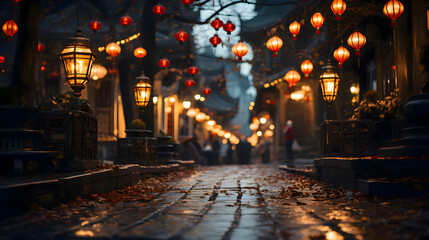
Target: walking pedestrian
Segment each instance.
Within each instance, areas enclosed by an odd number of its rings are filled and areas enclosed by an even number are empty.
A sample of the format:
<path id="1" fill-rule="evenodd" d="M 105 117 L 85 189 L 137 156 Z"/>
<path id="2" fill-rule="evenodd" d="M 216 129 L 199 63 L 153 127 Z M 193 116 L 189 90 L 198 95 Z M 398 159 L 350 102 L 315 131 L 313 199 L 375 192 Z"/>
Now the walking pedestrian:
<path id="1" fill-rule="evenodd" d="M 289 162 L 294 160 L 292 149 L 293 144 L 294 140 L 294 136 L 293 127 L 292 129 L 293 122 L 290 120 L 288 120 L 284 129 L 284 135 L 285 145 L 287 160 Z"/>

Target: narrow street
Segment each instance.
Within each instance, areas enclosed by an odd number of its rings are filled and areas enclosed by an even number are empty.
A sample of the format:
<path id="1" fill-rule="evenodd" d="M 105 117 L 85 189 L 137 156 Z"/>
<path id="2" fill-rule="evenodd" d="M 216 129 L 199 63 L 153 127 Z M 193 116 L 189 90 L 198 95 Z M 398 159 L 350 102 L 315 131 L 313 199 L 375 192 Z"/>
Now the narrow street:
<path id="1" fill-rule="evenodd" d="M 146 189 L 146 194 L 129 198 L 118 196 L 116 201 L 107 194 L 109 201 L 97 195 L 48 210 L 32 206 L 32 213 L 0 222 L 1 239 L 85 239 L 89 238 L 104 239 L 267 239 L 380 239 L 380 235 L 385 239 L 427 239 L 429 233 L 427 226 L 429 220 L 428 199 L 389 199 L 365 198 L 358 193 L 328 187 L 319 182 L 278 170 L 276 166 L 263 165 L 199 167 L 194 171 L 190 170 L 179 176 L 180 179 L 156 177 L 146 180 L 136 186 Z M 128 197 L 134 193 L 122 191 Z M 170 179 L 168 183 L 158 182 L 166 179 Z"/>

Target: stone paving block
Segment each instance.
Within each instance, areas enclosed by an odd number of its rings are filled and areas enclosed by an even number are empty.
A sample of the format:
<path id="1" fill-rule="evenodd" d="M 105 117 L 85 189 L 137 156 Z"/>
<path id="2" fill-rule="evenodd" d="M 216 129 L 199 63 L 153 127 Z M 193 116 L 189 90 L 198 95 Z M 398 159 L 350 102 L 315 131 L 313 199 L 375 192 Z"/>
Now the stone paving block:
<path id="1" fill-rule="evenodd" d="M 256 226 L 254 227 L 238 227 L 233 229 L 230 235 L 230 239 L 237 239 L 254 240 L 258 240 L 267 239 L 265 240 L 277 239 L 275 230 L 270 226 Z"/>
<path id="2" fill-rule="evenodd" d="M 192 216 L 188 215 L 168 215 L 164 214 L 159 216 L 155 217 L 144 223 L 136 226 L 128 230 L 118 233 L 117 237 L 121 238 L 150 239 L 167 239 L 172 237 L 178 234 L 185 228 L 196 223 L 199 219 L 199 217 Z"/>

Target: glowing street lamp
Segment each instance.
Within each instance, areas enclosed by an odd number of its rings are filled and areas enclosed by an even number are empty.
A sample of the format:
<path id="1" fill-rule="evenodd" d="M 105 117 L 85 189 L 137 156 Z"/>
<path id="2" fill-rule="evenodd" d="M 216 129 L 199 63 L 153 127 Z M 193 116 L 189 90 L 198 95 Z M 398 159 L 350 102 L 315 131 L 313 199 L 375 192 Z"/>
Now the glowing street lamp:
<path id="1" fill-rule="evenodd" d="M 69 82 L 70 86 L 73 90 L 76 97 L 81 97 L 81 92 L 85 87 L 89 80 L 91 73 L 93 63 L 96 58 L 95 54 L 91 47 L 89 39 L 84 37 L 79 27 L 76 32 L 75 36 L 71 37 L 65 47 L 60 54 L 60 59 L 63 61 L 67 81 Z"/>
<path id="2" fill-rule="evenodd" d="M 135 79 L 137 79 L 137 83 L 134 87 L 134 92 L 136 103 L 138 107 L 142 108 L 146 107 L 149 102 L 151 93 L 152 87 L 150 83 L 150 79 L 144 75 L 143 71 L 140 76 Z"/>
<path id="3" fill-rule="evenodd" d="M 326 66 L 322 67 L 323 72 L 321 76 L 319 81 L 321 85 L 323 99 L 329 104 L 335 101 L 337 95 L 340 79 L 338 74 L 334 71 L 334 67 L 331 64 L 329 60 Z"/>

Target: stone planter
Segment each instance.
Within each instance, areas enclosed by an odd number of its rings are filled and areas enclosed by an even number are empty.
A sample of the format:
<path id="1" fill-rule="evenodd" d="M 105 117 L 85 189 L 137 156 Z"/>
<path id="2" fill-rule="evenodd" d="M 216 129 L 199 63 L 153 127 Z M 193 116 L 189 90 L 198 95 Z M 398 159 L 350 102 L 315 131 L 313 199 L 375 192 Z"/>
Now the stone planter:
<path id="1" fill-rule="evenodd" d="M 151 165 L 157 165 L 158 162 L 156 146 L 157 146 L 157 142 L 156 138 L 151 137 L 152 133 L 150 130 L 144 130 L 130 129 L 126 131 L 128 137 L 118 139 L 118 155 L 115 161 L 116 164 L 128 164 Z"/>
<path id="2" fill-rule="evenodd" d="M 98 163 L 97 158 L 98 130 L 98 122 L 97 117 L 89 113 L 80 111 L 40 111 L 39 128 L 43 130 L 45 134 L 45 143 L 48 149 L 58 151 L 57 162 L 59 170 L 64 171 L 86 170 L 96 168 Z"/>

